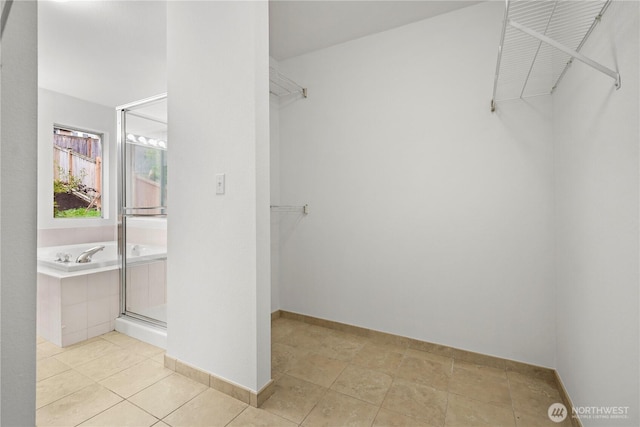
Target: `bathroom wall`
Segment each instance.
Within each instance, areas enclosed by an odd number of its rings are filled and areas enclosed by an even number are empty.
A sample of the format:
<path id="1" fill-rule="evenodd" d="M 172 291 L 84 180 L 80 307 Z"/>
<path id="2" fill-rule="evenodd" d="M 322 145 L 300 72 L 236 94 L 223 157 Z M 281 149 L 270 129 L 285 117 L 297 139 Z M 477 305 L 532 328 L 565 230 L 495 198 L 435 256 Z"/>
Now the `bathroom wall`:
<path id="1" fill-rule="evenodd" d="M 41 88 L 39 92 L 38 115 L 38 162 L 40 166 L 38 170 L 38 246 L 49 246 L 115 240 L 116 232 L 116 160 L 117 156 L 116 137 L 116 118 L 114 109 Z M 103 134 L 103 169 L 105 188 L 103 199 L 104 219 L 77 219 L 53 218 L 53 124 L 68 126 Z"/>
<path id="2" fill-rule="evenodd" d="M 557 233 L 557 291 L 558 311 L 557 334 L 557 369 L 576 406 L 630 406 L 629 418 L 620 420 L 582 419 L 583 425 L 640 425 L 638 412 L 639 311 L 639 160 L 640 111 L 639 106 L 639 2 L 614 1 L 582 50 L 584 54 L 621 73 L 622 87 L 615 91 L 612 79 L 578 62 L 574 63 L 553 96 Z"/>
<path id="3" fill-rule="evenodd" d="M 171 174 L 194 191 L 175 191 L 171 193 L 171 225 L 168 229 L 168 312 L 167 355 L 253 391 L 259 391 L 270 379 L 270 326 L 269 189 L 268 6 L 266 2 L 168 2 L 167 20 L 169 119 L 169 139 L 173 147 L 185 147 L 167 151 Z M 215 194 L 215 174 L 225 174 L 225 194 Z"/>
<path id="4" fill-rule="evenodd" d="M 36 272 L 34 267 L 36 252 L 36 209 L 37 141 L 37 2 L 4 2 L 4 9 L 11 8 L 8 15 L 3 13 L 0 88 L 1 95 L 0 146 L 0 383 L 0 425 L 13 426 L 35 425 L 36 339 Z"/>
<path id="5" fill-rule="evenodd" d="M 309 89 L 309 97 L 280 107 L 280 200 L 289 204 L 310 204 L 310 215 L 280 217 L 280 303 L 282 309 L 474 351 L 546 366 L 553 366 L 555 349 L 555 294 L 553 280 L 553 245 L 551 100 L 547 96 L 523 102 L 504 103 L 495 114 L 489 107 L 504 5 L 498 1 L 485 3 L 280 62 L 282 72 Z"/>

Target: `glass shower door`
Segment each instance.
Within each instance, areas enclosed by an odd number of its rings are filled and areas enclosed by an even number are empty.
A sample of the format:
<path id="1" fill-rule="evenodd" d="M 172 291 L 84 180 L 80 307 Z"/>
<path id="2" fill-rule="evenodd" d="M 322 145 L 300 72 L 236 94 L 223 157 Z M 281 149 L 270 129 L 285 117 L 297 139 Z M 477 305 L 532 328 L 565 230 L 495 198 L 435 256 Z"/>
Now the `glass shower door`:
<path id="1" fill-rule="evenodd" d="M 167 105 L 166 94 L 121 107 L 118 111 L 120 161 L 120 224 L 119 243 L 122 266 L 121 275 L 121 312 L 125 315 L 166 327 L 166 272 L 167 206 Z"/>

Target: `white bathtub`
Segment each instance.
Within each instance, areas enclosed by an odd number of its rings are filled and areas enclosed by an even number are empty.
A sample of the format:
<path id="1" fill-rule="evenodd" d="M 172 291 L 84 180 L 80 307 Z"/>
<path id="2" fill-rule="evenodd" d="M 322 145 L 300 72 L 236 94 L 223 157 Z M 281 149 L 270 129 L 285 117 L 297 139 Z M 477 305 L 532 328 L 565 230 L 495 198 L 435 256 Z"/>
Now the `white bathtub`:
<path id="1" fill-rule="evenodd" d="M 38 266 L 46 267 L 65 272 L 72 272 L 95 269 L 119 265 L 117 242 L 112 241 L 108 242 L 100 242 L 74 245 L 56 246 L 38 248 L 37 255 Z M 158 246 L 127 244 L 127 259 L 130 263 L 166 259 L 166 248 Z M 87 263 L 77 263 L 76 260 L 81 253 L 97 246 L 106 246 L 103 250 L 96 253 L 91 257 L 91 261 Z M 63 258 L 67 258 L 69 262 L 58 261 L 60 253 Z"/>
<path id="2" fill-rule="evenodd" d="M 116 329 L 116 320 L 121 315 L 118 253 L 117 242 L 111 241 L 72 245 L 38 248 L 37 315 L 37 328 L 39 336 L 59 346 L 65 347 L 103 334 Z M 132 281 L 134 289 L 139 277 L 148 279 L 142 286 L 148 285 L 149 268 L 164 274 L 152 276 L 157 280 L 160 276 L 160 288 L 166 287 L 163 264 L 166 260 L 166 247 L 143 245 L 127 245 L 127 258 L 131 263 L 131 272 L 137 279 Z M 96 253 L 88 263 L 75 263 L 76 258 L 83 252 L 97 246 L 105 246 L 104 250 Z M 166 331 L 163 342 L 158 333 L 152 334 L 150 342 L 156 345 L 166 344 Z M 56 261 L 58 253 L 69 254 L 69 263 Z M 131 333 L 127 328 L 124 333 Z M 144 336 L 138 338 L 145 340 Z"/>

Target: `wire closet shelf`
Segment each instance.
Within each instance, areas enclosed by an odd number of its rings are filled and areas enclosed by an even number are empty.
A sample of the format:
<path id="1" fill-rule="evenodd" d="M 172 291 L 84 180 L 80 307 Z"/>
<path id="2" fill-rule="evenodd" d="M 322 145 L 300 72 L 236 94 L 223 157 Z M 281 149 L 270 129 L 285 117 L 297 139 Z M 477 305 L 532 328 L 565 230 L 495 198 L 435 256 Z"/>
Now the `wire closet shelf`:
<path id="1" fill-rule="evenodd" d="M 292 213 L 302 213 L 306 215 L 309 214 L 309 204 L 303 205 L 271 205 L 270 207 L 273 212 Z"/>
<path id="2" fill-rule="evenodd" d="M 506 0 L 503 25 L 494 80 L 493 95 L 491 102 L 491 111 L 495 111 L 496 102 L 552 94 L 572 63 L 576 59 L 609 76 L 614 79 L 616 88 L 620 88 L 620 77 L 619 73 L 581 54 L 580 51 L 611 3 L 611 0 L 585 0 L 581 1 L 569 0 L 543 1 L 537 0 Z"/>
<path id="3" fill-rule="evenodd" d="M 301 86 L 271 66 L 269 69 L 269 89 L 270 93 L 278 97 L 280 97 L 297 94 L 301 94 L 305 98 L 307 98 L 307 89 Z"/>

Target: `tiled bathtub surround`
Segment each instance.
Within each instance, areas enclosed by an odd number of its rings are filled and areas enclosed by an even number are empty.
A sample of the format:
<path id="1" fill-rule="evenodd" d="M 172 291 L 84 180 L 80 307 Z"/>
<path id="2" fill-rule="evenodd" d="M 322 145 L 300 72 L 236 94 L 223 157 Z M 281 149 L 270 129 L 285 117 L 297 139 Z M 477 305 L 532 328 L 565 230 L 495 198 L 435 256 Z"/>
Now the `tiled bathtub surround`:
<path id="1" fill-rule="evenodd" d="M 79 274 L 60 277 L 39 273 L 37 277 L 37 329 L 38 335 L 59 346 L 64 347 L 89 339 L 113 330 L 115 326 L 115 319 L 120 315 L 118 270 L 114 269 L 88 274 Z"/>
<path id="2" fill-rule="evenodd" d="M 117 230 L 114 224 L 109 226 L 87 227 L 68 227 L 62 228 L 38 229 L 38 247 L 69 245 L 85 243 L 100 242 L 117 240 Z M 84 221 L 81 218 L 79 222 Z"/>

